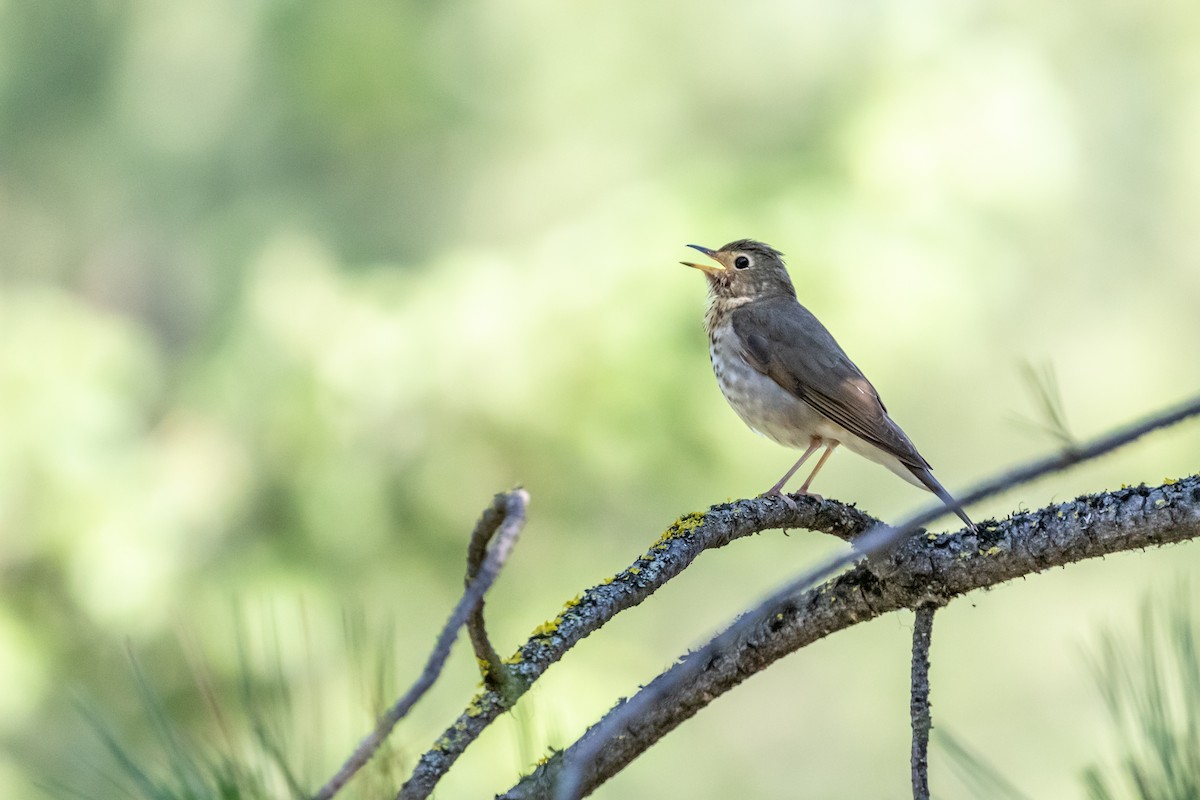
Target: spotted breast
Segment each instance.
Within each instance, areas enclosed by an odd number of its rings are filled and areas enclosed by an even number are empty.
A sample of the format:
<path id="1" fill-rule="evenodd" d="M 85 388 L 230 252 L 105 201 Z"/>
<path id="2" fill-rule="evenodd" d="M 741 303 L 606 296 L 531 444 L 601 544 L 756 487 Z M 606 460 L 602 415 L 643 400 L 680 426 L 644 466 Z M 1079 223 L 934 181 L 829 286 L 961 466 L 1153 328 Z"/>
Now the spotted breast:
<path id="1" fill-rule="evenodd" d="M 803 449 L 816 437 L 830 444 L 843 442 L 856 437 L 778 385 L 774 380 L 755 369 L 748 363 L 730 321 L 729 313 L 741 303 L 715 300 L 710 305 L 705 317 L 705 326 L 708 334 L 710 359 L 720 390 L 735 413 L 755 432 L 784 446 Z"/>

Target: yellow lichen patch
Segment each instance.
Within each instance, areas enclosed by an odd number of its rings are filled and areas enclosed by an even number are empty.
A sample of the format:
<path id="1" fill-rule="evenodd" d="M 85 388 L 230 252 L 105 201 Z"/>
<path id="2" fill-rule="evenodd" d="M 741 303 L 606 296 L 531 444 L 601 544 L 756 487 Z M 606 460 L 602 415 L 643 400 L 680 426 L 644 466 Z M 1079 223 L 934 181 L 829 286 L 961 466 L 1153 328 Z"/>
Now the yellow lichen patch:
<path id="1" fill-rule="evenodd" d="M 1154 505 L 1157 509 L 1167 505 L 1167 500 L 1160 498 L 1155 500 Z"/>
<path id="2" fill-rule="evenodd" d="M 1163 486 L 1169 486 L 1177 484 L 1179 482 L 1178 479 L 1168 478 L 1163 478 Z"/>
<path id="3" fill-rule="evenodd" d="M 531 635 L 531 638 L 544 637 L 548 637 L 554 634 L 557 630 L 561 621 L 561 617 L 557 617 L 553 620 L 545 622 L 535 628 Z"/>
<path id="4" fill-rule="evenodd" d="M 582 599 L 582 595 L 578 594 L 573 598 L 568 600 L 564 603 L 564 610 L 566 610 L 579 605 Z"/>
<path id="5" fill-rule="evenodd" d="M 484 713 L 484 709 L 481 703 L 481 696 L 475 696 L 467 707 L 465 712 L 468 717 L 476 717 Z"/>
<path id="6" fill-rule="evenodd" d="M 927 541 L 934 542 L 938 539 L 938 534 L 934 533 L 927 533 Z"/>
<path id="7" fill-rule="evenodd" d="M 983 552 L 983 555 L 988 556 L 992 556 L 1002 552 L 1002 549 L 998 546 L 994 546 Z"/>
<path id="8" fill-rule="evenodd" d="M 632 575 L 637 575 L 641 573 L 641 569 L 637 567 L 631 567 L 626 571 Z"/>
<path id="9" fill-rule="evenodd" d="M 661 549 L 669 540 L 692 531 L 704 524 L 705 515 L 699 512 L 692 512 L 682 516 L 669 526 L 658 539 L 651 549 Z"/>
<path id="10" fill-rule="evenodd" d="M 601 581 L 599 585 L 603 586 L 604 585 L 608 585 L 614 582 L 615 578 L 613 577 L 607 577 Z"/>

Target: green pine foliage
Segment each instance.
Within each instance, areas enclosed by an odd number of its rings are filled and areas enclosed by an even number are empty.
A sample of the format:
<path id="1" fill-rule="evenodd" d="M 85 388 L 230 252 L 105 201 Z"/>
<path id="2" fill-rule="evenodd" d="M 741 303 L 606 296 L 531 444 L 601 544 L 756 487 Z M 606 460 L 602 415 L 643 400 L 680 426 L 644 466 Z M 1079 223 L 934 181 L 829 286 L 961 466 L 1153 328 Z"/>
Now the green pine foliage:
<path id="1" fill-rule="evenodd" d="M 1132 637 L 1109 630 L 1103 635 L 1093 664 L 1097 682 L 1116 735 L 1120 755 L 1108 763 L 1090 767 L 1083 778 L 1091 800 L 1192 800 L 1200 796 L 1200 652 L 1197 648 L 1198 622 L 1188 594 L 1181 589 L 1168 598 L 1142 605 L 1138 635 Z"/>

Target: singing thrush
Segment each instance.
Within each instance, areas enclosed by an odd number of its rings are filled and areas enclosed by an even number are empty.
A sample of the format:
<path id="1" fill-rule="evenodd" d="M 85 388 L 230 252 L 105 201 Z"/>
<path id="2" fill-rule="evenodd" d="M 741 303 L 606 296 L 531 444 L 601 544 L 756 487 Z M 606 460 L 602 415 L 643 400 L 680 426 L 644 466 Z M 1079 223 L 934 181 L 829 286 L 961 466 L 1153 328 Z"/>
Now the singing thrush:
<path id="1" fill-rule="evenodd" d="M 780 251 L 754 240 L 737 240 L 715 250 L 688 244 L 712 259 L 714 264 L 680 263 L 704 271 L 709 290 L 705 326 L 710 340 L 710 358 L 720 389 L 735 412 L 753 430 L 782 445 L 806 450 L 796 463 L 765 495 L 782 495 L 785 484 L 819 448 L 825 450 L 798 492 L 806 495 L 813 480 L 838 444 L 882 465 L 914 485 L 932 491 L 974 531 L 975 526 L 957 502 L 932 475 L 931 468 L 899 426 L 890 417 L 876 390 L 821 323 L 798 300 Z"/>

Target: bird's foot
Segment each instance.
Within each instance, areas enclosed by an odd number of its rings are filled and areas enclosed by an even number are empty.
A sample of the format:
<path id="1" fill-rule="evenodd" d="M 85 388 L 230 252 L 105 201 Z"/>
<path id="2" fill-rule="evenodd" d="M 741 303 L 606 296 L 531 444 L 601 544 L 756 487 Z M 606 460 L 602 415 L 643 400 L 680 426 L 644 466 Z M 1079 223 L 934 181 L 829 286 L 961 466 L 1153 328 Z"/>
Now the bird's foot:
<path id="1" fill-rule="evenodd" d="M 793 511 L 798 511 L 798 506 L 795 500 L 791 495 L 787 494 L 776 488 L 773 488 L 759 495 L 760 498 L 778 497 L 783 500 L 788 507 Z M 804 491 L 796 492 L 796 494 L 810 498 L 818 502 L 825 500 L 821 495 L 815 493 Z"/>
<path id="2" fill-rule="evenodd" d="M 776 488 L 773 488 L 760 494 L 759 498 L 766 498 L 779 497 L 793 512 L 798 511 L 798 506 L 793 498 Z"/>

